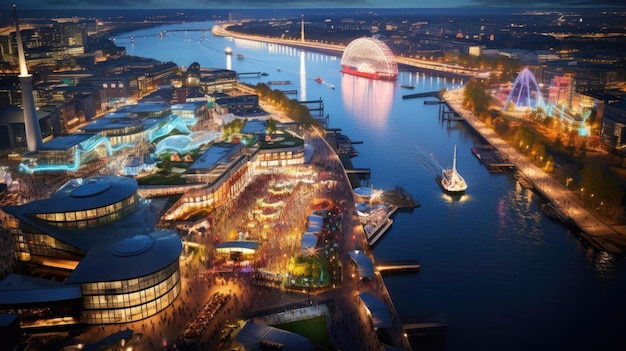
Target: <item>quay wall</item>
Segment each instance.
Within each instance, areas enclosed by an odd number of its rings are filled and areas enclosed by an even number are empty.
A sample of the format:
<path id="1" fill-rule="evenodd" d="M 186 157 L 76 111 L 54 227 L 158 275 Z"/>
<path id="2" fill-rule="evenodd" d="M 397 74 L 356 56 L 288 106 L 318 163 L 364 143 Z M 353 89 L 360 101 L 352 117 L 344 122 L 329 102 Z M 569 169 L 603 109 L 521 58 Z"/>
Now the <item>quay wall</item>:
<path id="1" fill-rule="evenodd" d="M 476 117 L 473 113 L 462 106 L 463 88 L 444 92 L 443 98 L 448 107 L 455 112 L 481 137 L 505 156 L 509 162 L 515 164 L 516 168 L 533 186 L 536 191 L 547 199 L 555 206 L 559 208 L 567 215 L 580 231 L 582 236 L 593 246 L 611 253 L 622 254 L 626 252 L 626 226 L 615 226 L 607 223 L 593 212 L 584 207 L 576 196 L 563 185 L 557 181 L 503 140 L 495 132 Z"/>

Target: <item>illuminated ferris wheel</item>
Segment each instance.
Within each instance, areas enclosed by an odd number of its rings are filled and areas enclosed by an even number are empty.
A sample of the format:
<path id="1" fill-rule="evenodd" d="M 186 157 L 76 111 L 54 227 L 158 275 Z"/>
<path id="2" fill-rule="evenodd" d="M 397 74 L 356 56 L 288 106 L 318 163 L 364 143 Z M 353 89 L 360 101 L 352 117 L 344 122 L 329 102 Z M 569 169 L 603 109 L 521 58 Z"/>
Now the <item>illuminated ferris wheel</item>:
<path id="1" fill-rule="evenodd" d="M 341 60 L 342 72 L 370 78 L 377 78 L 393 80 L 397 79 L 398 73 L 397 63 L 393 54 L 387 45 L 381 41 L 370 37 L 364 37 L 352 41 L 345 49 Z"/>

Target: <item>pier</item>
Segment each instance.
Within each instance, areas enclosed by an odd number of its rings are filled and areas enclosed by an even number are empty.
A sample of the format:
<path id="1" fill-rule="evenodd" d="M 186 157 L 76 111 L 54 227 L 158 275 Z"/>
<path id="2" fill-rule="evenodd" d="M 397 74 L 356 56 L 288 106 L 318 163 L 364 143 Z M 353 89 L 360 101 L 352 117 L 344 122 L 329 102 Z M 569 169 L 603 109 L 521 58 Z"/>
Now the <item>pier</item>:
<path id="1" fill-rule="evenodd" d="M 354 168 L 350 169 L 346 169 L 345 171 L 348 175 L 349 174 L 361 175 L 370 176 L 371 172 L 371 169 L 367 168 Z"/>
<path id="2" fill-rule="evenodd" d="M 413 94 L 403 95 L 402 98 L 403 99 L 424 98 L 422 97 L 436 97 L 440 99 L 441 99 L 442 95 L 446 90 L 447 89 L 441 89 L 443 90 L 427 92 Z"/>
<path id="3" fill-rule="evenodd" d="M 288 90 L 281 90 L 282 93 L 286 95 L 296 95 L 298 94 L 298 90 L 296 89 L 292 89 Z"/>
<path id="4" fill-rule="evenodd" d="M 471 151 L 474 156 L 491 172 L 502 172 L 506 170 L 513 170 L 516 165 L 510 162 L 498 151 L 489 145 L 485 146 L 472 148 Z"/>
<path id="5" fill-rule="evenodd" d="M 375 267 L 378 272 L 412 272 L 419 271 L 421 267 L 418 260 L 413 259 L 411 260 L 399 260 L 377 261 Z"/>
<path id="6" fill-rule="evenodd" d="M 321 117 L 324 113 L 324 104 L 322 99 L 317 100 L 297 101 L 301 104 L 306 105 L 310 112 L 318 111 Z M 309 106 L 309 105 L 313 105 L 314 106 Z"/>
<path id="7" fill-rule="evenodd" d="M 446 104 L 440 104 L 439 113 L 439 118 L 443 120 L 447 120 L 448 122 L 453 121 L 462 121 L 463 117 L 453 110 Z"/>
<path id="8" fill-rule="evenodd" d="M 407 338 L 410 346 L 412 350 L 445 350 L 446 338 L 448 329 L 448 325 L 446 320 L 442 314 L 429 314 L 431 315 L 415 316 L 401 318 L 403 333 Z"/>
<path id="9" fill-rule="evenodd" d="M 260 78 L 262 76 L 267 75 L 262 72 L 243 72 L 241 73 L 237 73 L 238 78 L 239 77 L 246 76 L 257 76 L 257 78 Z"/>

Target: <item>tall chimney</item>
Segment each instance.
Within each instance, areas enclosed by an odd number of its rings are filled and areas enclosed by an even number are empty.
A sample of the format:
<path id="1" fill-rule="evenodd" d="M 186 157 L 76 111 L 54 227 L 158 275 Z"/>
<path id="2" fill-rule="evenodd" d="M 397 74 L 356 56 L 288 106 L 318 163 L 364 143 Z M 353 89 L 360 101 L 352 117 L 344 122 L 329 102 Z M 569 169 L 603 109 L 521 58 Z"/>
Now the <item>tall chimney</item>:
<path id="1" fill-rule="evenodd" d="M 33 93 L 32 80 L 32 75 L 28 73 L 21 35 L 19 27 L 16 5 L 14 3 L 13 7 L 15 20 L 16 36 L 20 69 L 19 79 L 21 84 L 23 112 L 24 112 L 24 120 L 26 135 L 27 148 L 29 153 L 36 153 L 42 145 L 42 135 L 36 111 Z"/>

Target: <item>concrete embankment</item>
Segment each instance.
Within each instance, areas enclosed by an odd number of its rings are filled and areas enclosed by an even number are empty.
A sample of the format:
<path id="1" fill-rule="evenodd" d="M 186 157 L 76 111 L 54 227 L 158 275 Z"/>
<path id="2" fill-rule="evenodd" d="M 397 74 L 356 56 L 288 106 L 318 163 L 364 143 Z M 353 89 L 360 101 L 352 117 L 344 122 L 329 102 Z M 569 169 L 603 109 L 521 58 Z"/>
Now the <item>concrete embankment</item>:
<path id="1" fill-rule="evenodd" d="M 562 184 L 551 177 L 502 139 L 492 129 L 488 127 L 471 112 L 462 106 L 463 88 L 445 92 L 443 97 L 447 105 L 459 115 L 463 117 L 464 121 L 477 133 L 506 157 L 508 162 L 515 164 L 517 170 L 532 184 L 536 191 L 550 201 L 552 205 L 567 216 L 569 222 L 579 229 L 582 237 L 594 247 L 607 252 L 618 254 L 626 253 L 626 226 L 609 224 L 593 212 L 581 205 L 577 197 Z"/>

